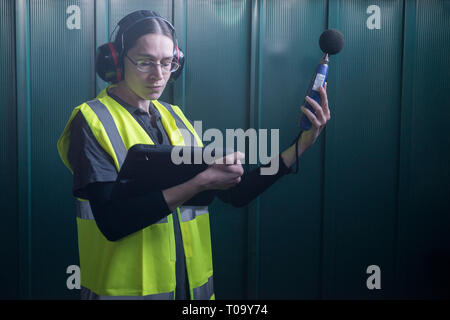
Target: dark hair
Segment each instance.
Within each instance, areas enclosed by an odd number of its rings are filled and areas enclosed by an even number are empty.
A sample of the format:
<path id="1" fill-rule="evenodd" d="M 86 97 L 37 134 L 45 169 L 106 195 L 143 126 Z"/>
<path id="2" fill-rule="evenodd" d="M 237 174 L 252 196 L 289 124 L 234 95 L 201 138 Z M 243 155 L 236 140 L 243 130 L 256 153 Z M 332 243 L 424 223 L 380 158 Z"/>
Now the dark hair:
<path id="1" fill-rule="evenodd" d="M 170 27 L 164 20 L 157 18 L 153 18 L 149 19 L 146 19 L 136 24 L 126 31 L 122 26 L 118 31 L 115 40 L 115 45 L 117 49 L 122 50 L 122 35 L 125 30 L 126 32 L 123 37 L 124 43 L 123 45 L 124 49 L 122 53 L 122 59 L 128 51 L 136 45 L 138 39 L 142 36 L 146 34 L 152 33 L 164 35 L 168 37 L 173 41 L 175 47 L 175 42 L 174 38 L 173 31 Z"/>

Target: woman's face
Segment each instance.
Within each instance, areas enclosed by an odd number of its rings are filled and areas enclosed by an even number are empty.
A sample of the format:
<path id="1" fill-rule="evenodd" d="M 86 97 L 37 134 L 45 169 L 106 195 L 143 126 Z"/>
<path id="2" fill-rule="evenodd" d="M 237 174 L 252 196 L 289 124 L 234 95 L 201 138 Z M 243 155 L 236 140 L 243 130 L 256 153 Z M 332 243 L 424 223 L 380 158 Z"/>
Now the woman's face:
<path id="1" fill-rule="evenodd" d="M 139 71 L 135 65 L 125 56 L 124 63 L 125 74 L 124 79 L 127 87 L 143 100 L 153 100 L 157 99 L 161 96 L 170 77 L 171 72 L 164 72 L 160 66 L 154 68 L 148 73 Z M 127 56 L 135 62 L 143 60 L 147 61 L 150 60 L 158 64 L 172 61 L 174 45 L 172 40 L 168 37 L 164 35 L 151 33 L 141 36 L 137 41 L 136 45 L 127 52 Z"/>

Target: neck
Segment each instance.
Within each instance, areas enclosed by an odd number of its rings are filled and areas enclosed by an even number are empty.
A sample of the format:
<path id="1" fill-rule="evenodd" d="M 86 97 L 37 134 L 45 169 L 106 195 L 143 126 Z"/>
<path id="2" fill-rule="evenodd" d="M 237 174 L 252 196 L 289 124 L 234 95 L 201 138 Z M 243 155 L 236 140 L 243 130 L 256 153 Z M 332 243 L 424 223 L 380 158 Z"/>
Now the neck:
<path id="1" fill-rule="evenodd" d="M 110 91 L 124 101 L 133 106 L 135 106 L 147 112 L 149 112 L 149 108 L 150 100 L 145 100 L 136 95 L 126 84 L 125 81 L 121 81 L 117 84 L 118 85 L 110 90 Z"/>

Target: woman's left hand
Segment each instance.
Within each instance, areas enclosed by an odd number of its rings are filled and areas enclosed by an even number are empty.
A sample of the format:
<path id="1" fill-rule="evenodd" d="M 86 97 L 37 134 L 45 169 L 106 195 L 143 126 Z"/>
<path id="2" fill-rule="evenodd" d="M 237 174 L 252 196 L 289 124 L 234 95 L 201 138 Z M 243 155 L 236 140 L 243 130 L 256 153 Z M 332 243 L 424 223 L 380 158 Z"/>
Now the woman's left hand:
<path id="1" fill-rule="evenodd" d="M 306 98 L 307 102 L 312 106 L 315 111 L 315 114 L 305 107 L 301 105 L 301 109 L 305 114 L 311 123 L 311 126 L 309 130 L 303 132 L 299 141 L 299 146 L 300 152 L 307 150 L 310 146 L 314 144 L 326 124 L 331 118 L 328 103 L 327 92 L 326 94 L 327 82 L 324 89 L 321 85 L 319 89 L 322 105 L 320 105 L 315 101 L 307 96 Z"/>

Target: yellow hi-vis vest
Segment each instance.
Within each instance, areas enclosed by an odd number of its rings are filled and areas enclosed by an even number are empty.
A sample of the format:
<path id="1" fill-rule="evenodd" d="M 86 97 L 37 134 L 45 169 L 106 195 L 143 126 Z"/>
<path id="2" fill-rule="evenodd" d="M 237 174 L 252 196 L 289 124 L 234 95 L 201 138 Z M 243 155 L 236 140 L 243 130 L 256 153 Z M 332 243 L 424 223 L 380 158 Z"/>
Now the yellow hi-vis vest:
<path id="1" fill-rule="evenodd" d="M 77 199 L 77 223 L 81 278 L 81 285 L 97 295 L 106 296 L 143 296 L 147 299 L 174 299 L 176 283 L 175 270 L 176 253 L 173 218 L 170 214 L 154 224 L 114 242 L 107 240 L 97 227 L 88 201 L 84 199 Z M 107 94 L 108 87 L 99 94 L 96 99 L 82 104 L 75 108 L 57 144 L 59 155 L 66 166 L 73 172 L 68 159 L 68 153 L 70 141 L 70 123 L 78 111 L 82 113 L 100 146 L 112 157 L 118 173 L 125 158 L 127 150 L 135 144 L 154 144 L 147 133 L 128 111 Z M 180 222 L 191 299 L 214 299 L 211 243 L 208 207 L 182 206 L 175 210 Z M 168 135 L 172 145 L 180 146 L 191 145 L 203 146 L 202 142 L 190 123 L 185 117 L 179 107 L 161 103 L 154 99 L 152 102 L 160 113 L 162 124 Z M 190 132 L 190 136 L 186 137 L 186 132 Z"/>

